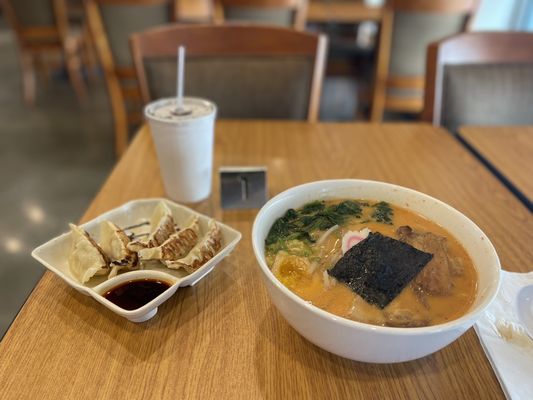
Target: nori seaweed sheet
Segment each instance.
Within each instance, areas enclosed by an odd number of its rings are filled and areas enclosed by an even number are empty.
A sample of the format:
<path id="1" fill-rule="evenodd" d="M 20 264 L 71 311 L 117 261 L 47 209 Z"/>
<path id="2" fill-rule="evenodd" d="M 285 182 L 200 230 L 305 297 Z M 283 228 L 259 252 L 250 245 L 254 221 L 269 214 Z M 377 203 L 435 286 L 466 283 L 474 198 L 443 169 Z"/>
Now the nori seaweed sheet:
<path id="1" fill-rule="evenodd" d="M 345 284 L 369 303 L 376 305 L 383 309 L 408 285 L 433 257 L 433 255 L 419 250 L 408 244 L 378 233 L 370 233 L 368 237 L 350 249 L 345 254 L 327 273 Z"/>

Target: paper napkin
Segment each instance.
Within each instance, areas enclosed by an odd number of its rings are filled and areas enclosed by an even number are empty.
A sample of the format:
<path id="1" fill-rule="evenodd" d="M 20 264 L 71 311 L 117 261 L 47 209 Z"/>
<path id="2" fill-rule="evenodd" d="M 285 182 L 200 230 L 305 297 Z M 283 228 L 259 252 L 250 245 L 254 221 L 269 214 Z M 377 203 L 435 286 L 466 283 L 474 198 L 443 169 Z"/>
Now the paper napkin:
<path id="1" fill-rule="evenodd" d="M 475 325 L 475 330 L 498 378 L 507 398 L 515 400 L 533 399 L 533 340 L 529 337 L 521 324 L 516 311 L 516 300 L 519 290 L 523 287 L 533 283 L 533 273 L 514 273 L 502 271 L 500 290 L 495 300 Z"/>

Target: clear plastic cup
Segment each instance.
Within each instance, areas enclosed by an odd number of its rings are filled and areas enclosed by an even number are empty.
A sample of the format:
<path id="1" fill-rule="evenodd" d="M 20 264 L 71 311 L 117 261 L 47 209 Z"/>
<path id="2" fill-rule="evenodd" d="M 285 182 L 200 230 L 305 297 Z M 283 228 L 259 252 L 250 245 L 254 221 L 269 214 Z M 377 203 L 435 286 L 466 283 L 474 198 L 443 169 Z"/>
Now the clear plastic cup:
<path id="1" fill-rule="evenodd" d="M 214 103 L 204 99 L 189 97 L 184 97 L 183 102 L 184 109 L 188 112 L 176 112 L 176 98 L 167 98 L 155 101 L 147 105 L 144 110 L 144 114 L 149 123 L 159 162 L 166 192 L 170 198 L 179 202 L 190 203 L 198 202 L 207 198 L 211 194 L 214 138 L 214 123 L 217 109 Z"/>

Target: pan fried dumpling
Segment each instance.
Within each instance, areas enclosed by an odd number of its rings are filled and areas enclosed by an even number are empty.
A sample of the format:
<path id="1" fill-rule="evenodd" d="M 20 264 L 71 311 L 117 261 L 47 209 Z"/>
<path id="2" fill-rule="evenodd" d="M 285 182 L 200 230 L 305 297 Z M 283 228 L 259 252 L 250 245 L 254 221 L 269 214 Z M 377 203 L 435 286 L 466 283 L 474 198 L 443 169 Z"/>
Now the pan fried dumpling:
<path id="1" fill-rule="evenodd" d="M 150 222 L 151 232 L 148 238 L 143 240 L 138 240 L 130 242 L 127 246 L 129 250 L 138 252 L 142 249 L 156 247 L 164 243 L 172 234 L 176 232 L 175 223 L 171 211 L 164 202 L 160 202 L 156 207 L 152 215 Z"/>
<path id="2" fill-rule="evenodd" d="M 103 221 L 100 225 L 100 247 L 109 258 L 111 262 L 111 270 L 109 274 L 109 278 L 116 276 L 119 270 L 132 268 L 135 264 L 137 259 L 137 255 L 126 247 L 130 240 L 123 230 L 110 221 Z"/>
<path id="3" fill-rule="evenodd" d="M 221 235 L 220 228 L 213 219 L 208 222 L 208 230 L 206 234 L 198 244 L 185 257 L 175 261 L 163 261 L 168 268 L 175 269 L 184 268 L 188 273 L 192 273 L 212 258 L 221 247 Z"/>
<path id="4" fill-rule="evenodd" d="M 151 260 L 155 259 L 160 260 L 177 260 L 188 254 L 198 241 L 200 232 L 198 220 L 196 216 L 187 227 L 171 235 L 164 243 L 157 247 L 152 248 L 142 249 L 138 252 L 139 258 L 142 260 Z"/>
<path id="5" fill-rule="evenodd" d="M 103 275 L 109 272 L 109 259 L 98 245 L 89 235 L 85 230 L 73 224 L 69 224 L 71 231 L 72 243 L 71 252 L 68 258 L 70 271 L 77 280 L 82 283 L 86 283 L 92 277 L 96 275 Z"/>

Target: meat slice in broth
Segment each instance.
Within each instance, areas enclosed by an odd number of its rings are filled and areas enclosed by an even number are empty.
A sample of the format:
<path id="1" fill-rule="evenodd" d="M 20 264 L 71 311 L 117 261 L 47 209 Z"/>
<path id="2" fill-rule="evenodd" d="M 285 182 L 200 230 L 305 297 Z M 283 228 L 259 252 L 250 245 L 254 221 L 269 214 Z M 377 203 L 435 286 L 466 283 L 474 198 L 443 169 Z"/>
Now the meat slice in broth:
<path id="1" fill-rule="evenodd" d="M 385 311 L 386 323 L 387 326 L 396 327 L 421 327 L 429 325 L 429 319 L 423 315 L 407 308 Z"/>
<path id="2" fill-rule="evenodd" d="M 451 261 L 448 253 L 447 240 L 445 237 L 434 234 L 430 232 L 417 232 L 408 226 L 400 226 L 397 231 L 400 240 L 405 242 L 420 250 L 434 254 L 433 258 L 415 278 L 415 283 L 429 293 L 445 295 L 449 293 L 452 287 L 452 275 L 460 274 L 461 267 L 455 262 Z"/>
<path id="3" fill-rule="evenodd" d="M 427 303 L 424 302 L 417 290 L 416 285 L 413 281 L 408 287 L 403 290 L 399 296 L 386 307 L 383 311 L 386 326 L 401 327 L 420 327 L 429 325 L 431 318 L 430 308 Z"/>
<path id="4" fill-rule="evenodd" d="M 461 276 L 464 272 L 464 265 L 462 260 L 456 257 L 452 257 L 448 257 L 450 264 L 450 270 L 452 275 L 455 276 Z"/>

